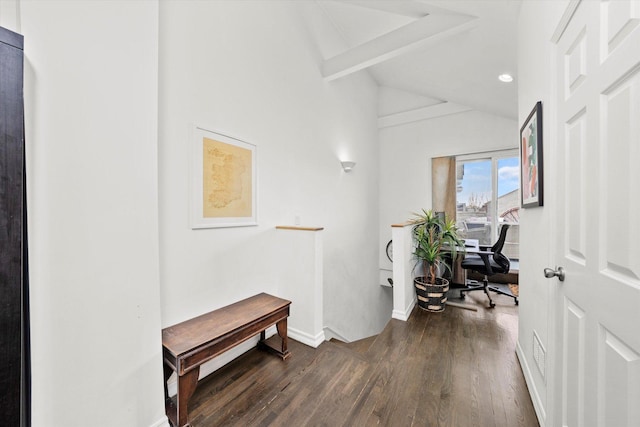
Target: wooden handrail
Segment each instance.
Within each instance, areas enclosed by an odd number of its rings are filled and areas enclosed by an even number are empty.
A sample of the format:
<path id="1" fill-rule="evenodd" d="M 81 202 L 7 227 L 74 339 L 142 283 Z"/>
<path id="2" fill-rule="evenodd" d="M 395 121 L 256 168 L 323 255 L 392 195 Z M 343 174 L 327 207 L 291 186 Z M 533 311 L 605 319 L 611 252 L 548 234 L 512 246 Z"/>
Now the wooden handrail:
<path id="1" fill-rule="evenodd" d="M 276 226 L 276 229 L 287 230 L 309 231 L 321 231 L 325 229 L 322 227 L 311 227 L 291 226 Z"/>

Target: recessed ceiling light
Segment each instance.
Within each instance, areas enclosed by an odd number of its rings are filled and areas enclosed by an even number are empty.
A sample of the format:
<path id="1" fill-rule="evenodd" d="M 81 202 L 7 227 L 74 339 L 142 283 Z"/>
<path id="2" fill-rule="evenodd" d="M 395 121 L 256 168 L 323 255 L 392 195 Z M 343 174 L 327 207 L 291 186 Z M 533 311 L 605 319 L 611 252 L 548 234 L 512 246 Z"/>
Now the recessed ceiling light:
<path id="1" fill-rule="evenodd" d="M 509 74 L 507 74 L 506 73 L 498 76 L 498 77 L 500 81 L 508 83 L 513 81 L 513 77 Z"/>

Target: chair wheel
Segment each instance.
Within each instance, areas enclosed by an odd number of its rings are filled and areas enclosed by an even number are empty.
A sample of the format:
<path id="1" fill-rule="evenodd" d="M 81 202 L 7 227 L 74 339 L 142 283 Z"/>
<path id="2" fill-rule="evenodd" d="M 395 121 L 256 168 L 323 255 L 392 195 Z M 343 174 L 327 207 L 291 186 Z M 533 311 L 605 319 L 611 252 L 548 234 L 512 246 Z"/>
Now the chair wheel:
<path id="1" fill-rule="evenodd" d="M 496 304 L 492 301 L 491 300 L 489 304 L 490 304 L 489 308 L 494 308 Z"/>
<path id="2" fill-rule="evenodd" d="M 467 295 L 461 292 L 460 295 L 459 299 L 460 298 L 461 299 L 465 299 L 466 296 Z"/>

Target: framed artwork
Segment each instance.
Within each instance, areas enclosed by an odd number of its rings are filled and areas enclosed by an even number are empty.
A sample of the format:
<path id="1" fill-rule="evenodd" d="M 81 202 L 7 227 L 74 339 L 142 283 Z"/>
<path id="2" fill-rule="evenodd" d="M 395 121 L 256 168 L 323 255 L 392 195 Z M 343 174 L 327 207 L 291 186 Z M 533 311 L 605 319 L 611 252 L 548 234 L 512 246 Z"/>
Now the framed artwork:
<path id="1" fill-rule="evenodd" d="M 543 151 L 542 104 L 539 100 L 529 115 L 520 130 L 520 156 L 521 166 L 520 170 L 521 196 L 521 206 L 524 208 L 543 206 Z"/>
<path id="2" fill-rule="evenodd" d="M 191 229 L 208 228 L 250 226 L 257 226 L 257 147 L 250 143 L 194 125 L 192 141 L 191 188 Z"/>

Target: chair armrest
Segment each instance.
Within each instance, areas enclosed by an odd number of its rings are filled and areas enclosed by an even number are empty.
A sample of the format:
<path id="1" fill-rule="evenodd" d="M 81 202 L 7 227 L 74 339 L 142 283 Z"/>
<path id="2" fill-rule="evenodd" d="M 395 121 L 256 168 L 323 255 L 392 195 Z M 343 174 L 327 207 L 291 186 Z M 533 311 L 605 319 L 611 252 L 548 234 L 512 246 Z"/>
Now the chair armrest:
<path id="1" fill-rule="evenodd" d="M 494 273 L 490 263 L 489 256 L 493 256 L 495 252 L 487 251 L 469 251 L 469 253 L 478 254 L 483 261 L 488 275 L 493 275 Z"/>
<path id="2" fill-rule="evenodd" d="M 490 251 L 484 251 L 468 250 L 467 253 L 470 254 L 477 254 L 481 256 L 481 258 L 484 254 L 486 256 L 490 256 L 494 255 L 494 252 Z"/>

